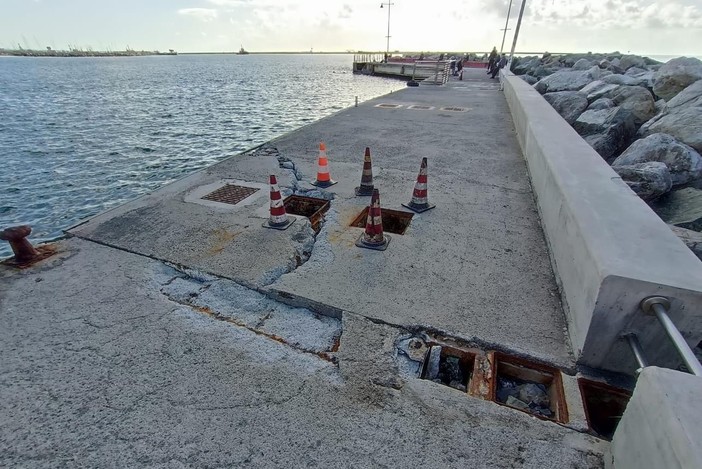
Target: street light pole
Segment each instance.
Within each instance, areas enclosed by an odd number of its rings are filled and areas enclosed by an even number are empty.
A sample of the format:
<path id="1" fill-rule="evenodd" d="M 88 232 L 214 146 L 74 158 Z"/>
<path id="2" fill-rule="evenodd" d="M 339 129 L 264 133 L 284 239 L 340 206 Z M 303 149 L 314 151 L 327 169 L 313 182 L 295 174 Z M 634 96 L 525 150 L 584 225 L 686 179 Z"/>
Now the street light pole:
<path id="1" fill-rule="evenodd" d="M 387 33 L 387 37 L 386 35 L 387 40 L 386 51 L 386 61 L 388 57 L 389 59 L 389 41 L 391 36 L 390 35 L 390 12 L 391 6 L 395 4 L 389 1 L 386 3 L 381 3 L 380 8 L 383 8 L 385 4 L 386 5 L 387 5 L 388 14 Z"/>
<path id="2" fill-rule="evenodd" d="M 522 0 L 522 2 L 518 19 L 512 45 L 509 59 L 510 69 L 519 33 L 523 15 L 525 7 L 526 0 Z"/>
<path id="3" fill-rule="evenodd" d="M 505 27 L 504 30 L 502 42 L 500 50 L 500 54 L 502 54 L 507 30 L 509 30 L 508 25 L 511 11 L 512 1 L 513 0 L 510 0 L 506 21 Z"/>

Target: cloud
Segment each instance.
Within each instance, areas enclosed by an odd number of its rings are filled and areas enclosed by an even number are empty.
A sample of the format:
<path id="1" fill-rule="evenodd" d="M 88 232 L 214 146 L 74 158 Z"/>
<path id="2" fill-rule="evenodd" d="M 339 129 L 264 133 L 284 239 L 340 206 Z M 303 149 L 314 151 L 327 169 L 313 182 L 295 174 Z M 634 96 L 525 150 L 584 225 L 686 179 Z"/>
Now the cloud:
<path id="1" fill-rule="evenodd" d="M 178 10 L 177 13 L 181 15 L 194 17 L 206 22 L 211 21 L 217 18 L 218 14 L 217 10 L 213 9 L 203 8 L 184 8 Z"/>
<path id="2" fill-rule="evenodd" d="M 702 28 L 702 0 L 590 0 L 585 6 L 582 2 L 571 0 L 529 0 L 526 5 L 525 18 L 530 24 L 549 27 L 574 25 L 598 29 L 613 29 L 620 28 L 631 29 L 654 28 Z M 483 8 L 491 15 L 504 18 L 510 0 L 482 0 Z M 511 17 L 519 10 L 521 0 L 513 0 Z"/>
<path id="3" fill-rule="evenodd" d="M 353 12 L 353 11 L 352 7 L 348 4 L 344 4 L 341 9 L 341 10 L 337 16 L 341 19 L 347 19 L 351 17 Z"/>

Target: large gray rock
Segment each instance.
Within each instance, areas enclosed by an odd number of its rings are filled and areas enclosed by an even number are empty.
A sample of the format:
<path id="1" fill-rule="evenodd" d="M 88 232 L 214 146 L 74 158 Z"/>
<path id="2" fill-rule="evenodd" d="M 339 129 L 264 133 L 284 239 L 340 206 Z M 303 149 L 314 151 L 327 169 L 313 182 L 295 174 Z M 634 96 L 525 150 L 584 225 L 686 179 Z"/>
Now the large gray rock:
<path id="1" fill-rule="evenodd" d="M 526 75 L 519 75 L 519 79 L 520 78 L 526 82 L 531 85 L 533 85 L 538 82 L 538 79 L 532 76 L 528 75 L 524 74 Z"/>
<path id="2" fill-rule="evenodd" d="M 702 157 L 692 148 L 678 141 L 670 135 L 657 133 L 636 141 L 631 145 L 612 163 L 612 167 L 634 165 L 649 162 L 662 162 L 669 168 L 672 185 L 686 184 L 702 177 Z"/>
<path id="3" fill-rule="evenodd" d="M 651 93 L 645 88 L 638 86 L 622 86 L 611 92 L 611 98 L 615 104 L 631 111 L 634 116 L 635 125 L 639 126 L 653 117 L 656 113 L 655 102 Z"/>
<path id="4" fill-rule="evenodd" d="M 662 220 L 669 224 L 697 231 L 702 231 L 702 190 L 696 189 L 691 187 L 687 187 L 669 193 L 662 197 L 653 204 L 652 207 Z"/>
<path id="5" fill-rule="evenodd" d="M 573 70 L 586 70 L 590 69 L 594 65 L 588 60 L 583 58 L 578 60 L 573 64 L 572 69 Z"/>
<path id="6" fill-rule="evenodd" d="M 657 96 L 666 100 L 670 100 L 687 87 L 696 81 L 702 79 L 702 61 L 695 58 L 680 57 L 680 58 L 673 59 L 663 65 L 654 75 L 654 80 L 653 91 Z"/>
<path id="7" fill-rule="evenodd" d="M 619 66 L 623 69 L 627 70 L 633 67 L 645 68 L 646 64 L 643 58 L 639 56 L 633 55 L 625 55 L 621 57 Z"/>
<path id="8" fill-rule="evenodd" d="M 546 100 L 568 123 L 572 125 L 578 117 L 588 106 L 588 101 L 585 95 L 576 91 L 560 91 L 562 92 L 547 93 L 543 95 Z"/>
<path id="9" fill-rule="evenodd" d="M 542 65 L 538 65 L 529 73 L 537 78 L 541 79 L 549 76 L 559 71 L 560 69 L 559 67 Z"/>
<path id="10" fill-rule="evenodd" d="M 668 168 L 664 163 L 656 162 L 648 162 L 639 164 L 624 166 L 617 166 L 613 168 L 622 178 L 632 190 L 644 200 L 653 200 L 670 191 L 672 187 L 671 177 Z"/>
<path id="11" fill-rule="evenodd" d="M 686 88 L 666 103 L 662 112 L 644 124 L 639 131 L 639 136 L 646 136 L 656 133 L 664 133 L 672 135 L 678 140 L 694 148 L 697 152 L 702 153 L 702 80 L 699 80 Z"/>
<path id="12" fill-rule="evenodd" d="M 594 110 L 609 109 L 615 107 L 616 105 L 612 99 L 606 98 L 599 98 L 591 103 L 587 108 L 587 110 Z"/>
<path id="13" fill-rule="evenodd" d="M 632 86 L 636 86 L 645 85 L 646 81 L 642 78 L 619 74 L 613 74 L 600 78 L 606 83 L 620 85 Z"/>
<path id="14" fill-rule="evenodd" d="M 702 260 L 702 233 L 673 225 L 668 225 L 671 229 L 685 244 L 698 258 Z"/>
<path id="15" fill-rule="evenodd" d="M 573 124 L 574 128 L 604 159 L 608 160 L 615 156 L 623 149 L 627 147 L 636 130 L 632 113 L 620 107 L 615 107 L 610 109 L 594 110 L 588 110 L 581 114 Z"/>
<path id="16" fill-rule="evenodd" d="M 577 91 L 598 78 L 600 70 L 597 66 L 584 71 L 560 70 L 542 79 L 535 85 L 535 89 L 542 94 L 549 92 L 564 91 Z"/>
<path id="17" fill-rule="evenodd" d="M 612 84 L 608 84 L 601 80 L 595 80 L 584 87 L 579 91 L 586 95 L 589 102 L 591 102 L 603 97 L 609 98 L 612 92 L 617 89 L 621 85 Z"/>
<path id="18" fill-rule="evenodd" d="M 626 70 L 625 75 L 630 76 L 637 76 L 648 73 L 650 72 L 647 69 L 634 66 Z"/>

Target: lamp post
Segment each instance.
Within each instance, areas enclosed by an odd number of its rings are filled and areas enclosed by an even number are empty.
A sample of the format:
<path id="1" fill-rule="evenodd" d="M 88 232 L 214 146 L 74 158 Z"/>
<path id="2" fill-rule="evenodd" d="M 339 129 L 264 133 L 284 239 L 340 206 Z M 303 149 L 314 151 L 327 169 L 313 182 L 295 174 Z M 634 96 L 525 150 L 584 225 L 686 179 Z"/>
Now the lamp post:
<path id="1" fill-rule="evenodd" d="M 389 1 L 386 3 L 381 3 L 380 8 L 384 8 L 385 5 L 387 5 L 388 15 L 387 34 L 386 39 L 387 37 L 386 56 L 386 62 L 389 57 L 389 41 L 391 36 L 390 35 L 390 12 L 391 6 L 395 4 Z"/>
<path id="2" fill-rule="evenodd" d="M 508 70 L 511 69 L 511 65 L 516 45 L 519 33 L 523 15 L 526 3 L 526 0 L 522 0 L 522 2 L 518 19 L 511 49 L 510 53 Z"/>
<path id="3" fill-rule="evenodd" d="M 509 30 L 508 25 L 511 11 L 512 1 L 513 0 L 510 0 L 505 27 L 504 30 L 502 42 L 500 50 L 500 54 L 502 54 L 507 30 Z"/>

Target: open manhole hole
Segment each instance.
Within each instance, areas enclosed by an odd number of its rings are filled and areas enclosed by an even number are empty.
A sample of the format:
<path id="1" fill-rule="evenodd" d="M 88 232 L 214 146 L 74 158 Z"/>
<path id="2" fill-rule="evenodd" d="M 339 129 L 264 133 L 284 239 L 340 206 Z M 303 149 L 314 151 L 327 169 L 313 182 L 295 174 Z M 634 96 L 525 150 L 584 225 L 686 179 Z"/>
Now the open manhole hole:
<path id="1" fill-rule="evenodd" d="M 431 110 L 435 108 L 433 106 L 419 105 L 411 105 L 407 107 L 407 109 L 418 110 Z"/>
<path id="2" fill-rule="evenodd" d="M 227 184 L 202 197 L 202 199 L 227 204 L 235 205 L 259 191 L 258 188 L 249 187 L 230 184 Z"/>
<path id="3" fill-rule="evenodd" d="M 381 208 L 382 222 L 384 231 L 391 233 L 402 235 L 404 234 L 410 224 L 413 214 L 413 213 Z M 351 222 L 350 226 L 352 227 L 365 228 L 368 215 L 368 206 Z"/>
<path id="4" fill-rule="evenodd" d="M 500 354 L 495 354 L 495 401 L 502 404 L 531 414 L 540 418 L 566 423 L 568 419 L 560 373 L 556 369 L 530 362 L 514 357 L 510 357 Z"/>
<path id="5" fill-rule="evenodd" d="M 421 374 L 421 378 L 445 385 L 459 390 L 465 392 L 467 391 L 474 367 L 475 359 L 475 355 L 465 351 L 451 347 L 435 345 L 431 347 L 429 352 L 426 356 Z"/>
<path id="6" fill-rule="evenodd" d="M 403 106 L 399 104 L 395 104 L 381 103 L 382 104 L 378 104 L 374 107 L 393 109 L 402 107 Z"/>
<path id="7" fill-rule="evenodd" d="M 441 111 L 460 112 L 466 112 L 467 110 L 466 108 L 456 107 L 444 107 L 440 108 Z"/>
<path id="8" fill-rule="evenodd" d="M 583 379 L 578 380 L 585 409 L 586 416 L 590 429 L 600 437 L 611 440 L 631 396 L 630 392 L 624 389 L 613 387 L 606 384 Z"/>
<path id="9" fill-rule="evenodd" d="M 327 200 L 296 195 L 292 195 L 284 199 L 284 206 L 288 214 L 303 216 L 307 217 L 309 219 L 313 229 L 318 233 L 321 228 L 321 221 L 324 214 L 329 210 L 330 202 Z"/>

